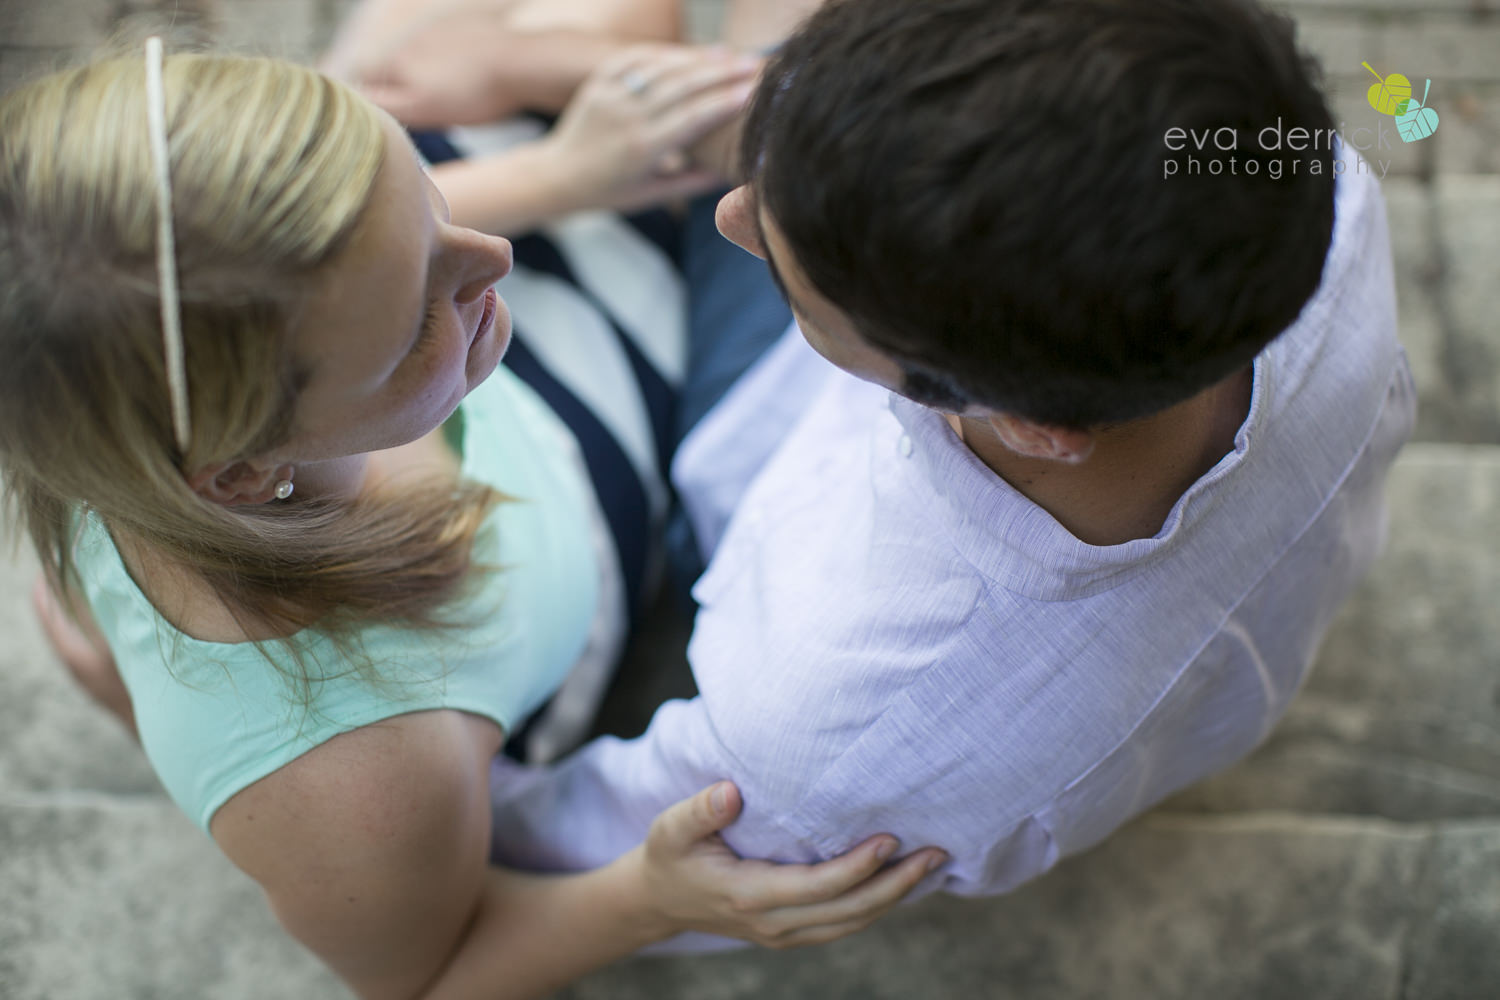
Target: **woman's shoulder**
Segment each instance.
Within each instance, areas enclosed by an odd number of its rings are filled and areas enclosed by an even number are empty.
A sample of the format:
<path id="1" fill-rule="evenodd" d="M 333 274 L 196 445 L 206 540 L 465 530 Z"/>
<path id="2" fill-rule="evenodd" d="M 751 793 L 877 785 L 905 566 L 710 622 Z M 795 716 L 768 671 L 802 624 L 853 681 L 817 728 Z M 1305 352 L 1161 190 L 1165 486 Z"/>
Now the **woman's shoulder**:
<path id="1" fill-rule="evenodd" d="M 384 988 L 409 977 L 411 991 L 432 976 L 431 964 L 450 951 L 453 937 L 472 912 L 484 880 L 489 848 L 488 765 L 499 744 L 498 728 L 457 712 L 439 711 L 406 715 L 340 735 L 236 793 L 215 815 L 209 832 L 231 861 L 260 884 L 285 928 L 354 983 L 376 977 Z"/>
<path id="2" fill-rule="evenodd" d="M 395 796 L 416 796 L 424 789 L 444 797 L 471 795 L 471 786 L 487 779 L 489 761 L 499 749 L 504 733 L 493 721 L 461 711 L 438 709 L 403 714 L 340 733 L 236 792 L 226 800 L 211 821 L 210 832 L 228 851 L 240 832 L 264 833 L 264 828 L 250 829 L 257 815 L 264 817 L 298 802 L 295 820 L 318 827 L 325 821 L 351 820 L 388 809 Z M 246 844 L 241 853 L 249 852 L 253 845 Z"/>

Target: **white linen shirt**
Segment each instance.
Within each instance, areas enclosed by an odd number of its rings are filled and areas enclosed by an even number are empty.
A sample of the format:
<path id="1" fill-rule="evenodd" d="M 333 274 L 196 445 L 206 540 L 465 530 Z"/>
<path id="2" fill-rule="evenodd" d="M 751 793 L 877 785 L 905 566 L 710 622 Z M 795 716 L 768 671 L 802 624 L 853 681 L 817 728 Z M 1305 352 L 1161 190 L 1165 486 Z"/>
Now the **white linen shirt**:
<path id="1" fill-rule="evenodd" d="M 972 895 L 1005 892 L 1094 843 L 1161 798 L 1239 759 L 1265 737 L 1301 684 L 1329 621 L 1383 544 L 1382 481 L 1413 420 L 1414 392 L 1397 337 L 1385 214 L 1373 179 L 1349 173 L 1337 181 L 1335 233 L 1320 287 L 1294 323 L 1255 359 L 1252 404 L 1231 451 L 1179 499 L 1156 536 L 1107 547 L 1086 545 L 979 462 L 937 413 L 829 368 L 792 334 L 748 374 L 682 451 L 675 472 L 701 536 L 717 550 L 694 594 L 702 604 L 688 653 L 701 696 L 664 704 L 639 740 L 599 739 L 550 772 L 496 767 L 494 856 L 529 868 L 574 869 L 606 863 L 640 841 L 657 811 L 723 777 L 739 784 L 746 807 L 725 838 L 742 855 L 801 861 L 830 858 L 876 832 L 897 834 L 906 849 L 937 844 L 953 858 L 925 887 Z M 775 413 L 801 409 L 789 433 Z"/>

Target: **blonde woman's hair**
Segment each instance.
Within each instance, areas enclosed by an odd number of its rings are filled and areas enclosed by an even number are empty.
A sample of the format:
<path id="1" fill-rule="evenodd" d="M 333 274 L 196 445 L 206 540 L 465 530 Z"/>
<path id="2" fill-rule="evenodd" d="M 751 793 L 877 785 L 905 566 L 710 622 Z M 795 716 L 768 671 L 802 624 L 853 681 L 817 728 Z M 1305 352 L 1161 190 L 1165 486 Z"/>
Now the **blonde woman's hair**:
<path id="1" fill-rule="evenodd" d="M 144 59 L 137 54 L 58 73 L 0 98 L 0 460 L 8 496 L 54 579 L 72 587 L 70 536 L 81 509 L 93 510 L 111 528 L 202 577 L 249 631 L 283 636 L 311 626 L 336 637 L 376 618 L 431 626 L 469 572 L 473 538 L 496 496 L 480 486 L 416 485 L 398 497 L 225 508 L 201 499 L 186 483 L 184 472 L 263 453 L 289 437 L 305 373 L 287 337 L 311 283 L 344 246 L 364 210 L 384 157 L 384 133 L 375 109 L 349 90 L 306 68 L 266 59 L 181 54 L 167 57 L 164 73 L 191 436 L 184 454 L 174 440 L 163 350 L 155 255 L 155 195 L 146 121 Z"/>

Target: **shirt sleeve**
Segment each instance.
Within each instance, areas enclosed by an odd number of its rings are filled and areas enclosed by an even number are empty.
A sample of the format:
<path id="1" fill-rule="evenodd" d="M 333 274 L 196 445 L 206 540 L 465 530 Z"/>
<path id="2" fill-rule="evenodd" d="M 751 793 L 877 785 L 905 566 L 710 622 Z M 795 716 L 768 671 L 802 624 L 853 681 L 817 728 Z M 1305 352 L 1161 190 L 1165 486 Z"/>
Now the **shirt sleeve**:
<path id="1" fill-rule="evenodd" d="M 658 812 L 722 779 L 737 780 L 739 768 L 717 738 L 703 703 L 695 699 L 667 701 L 657 712 L 644 736 L 628 741 L 608 737 L 595 740 L 553 767 L 529 767 L 498 757 L 491 769 L 492 824 L 492 862 L 530 871 L 581 871 L 607 864 L 642 842 Z M 724 834 L 727 843 L 741 856 L 803 862 L 820 860 L 814 844 L 785 830 L 770 810 L 750 808 L 748 800 L 743 814 Z M 695 951 L 738 946 L 739 942 L 705 935 L 684 935 L 659 948 L 670 951 Z"/>

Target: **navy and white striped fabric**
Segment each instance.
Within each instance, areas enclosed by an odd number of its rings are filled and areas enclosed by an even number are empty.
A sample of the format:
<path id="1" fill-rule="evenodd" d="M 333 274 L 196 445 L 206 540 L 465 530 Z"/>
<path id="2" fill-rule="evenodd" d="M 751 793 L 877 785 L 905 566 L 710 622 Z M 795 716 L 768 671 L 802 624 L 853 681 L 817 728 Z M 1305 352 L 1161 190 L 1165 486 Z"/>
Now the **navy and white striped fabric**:
<path id="1" fill-rule="evenodd" d="M 625 217 L 611 212 L 579 213 L 545 225 L 538 231 L 512 239 L 516 266 L 496 287 L 513 316 L 513 337 L 503 362 L 535 391 L 568 426 L 579 446 L 612 543 L 624 596 L 620 620 L 629 623 L 651 597 L 662 570 L 661 534 L 670 504 L 667 473 L 675 443 L 677 399 L 687 360 L 686 293 L 679 260 L 680 225 L 664 210 Z M 551 702 L 511 735 L 506 752 L 524 759 L 548 759 L 571 748 L 594 713 L 612 672 L 617 646 L 606 655 L 608 662 L 581 663 Z M 524 118 L 494 125 L 411 134 L 419 153 L 430 164 L 494 153 L 539 136 L 547 126 L 541 119 Z"/>
<path id="2" fill-rule="evenodd" d="M 687 361 L 686 292 L 678 261 L 679 227 L 665 211 L 626 217 L 607 212 L 578 213 L 512 240 L 516 267 L 497 287 L 514 318 L 513 340 L 503 361 L 553 408 L 577 437 L 617 549 L 631 613 L 638 612 L 659 570 L 660 555 L 654 543 L 670 502 L 666 474 L 675 440 L 676 397 Z M 499 151 L 540 134 L 546 126 L 528 117 L 497 125 L 412 134 L 419 152 L 431 164 Z"/>

